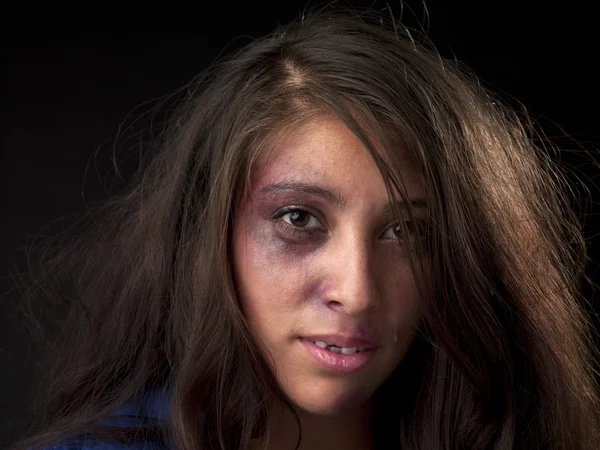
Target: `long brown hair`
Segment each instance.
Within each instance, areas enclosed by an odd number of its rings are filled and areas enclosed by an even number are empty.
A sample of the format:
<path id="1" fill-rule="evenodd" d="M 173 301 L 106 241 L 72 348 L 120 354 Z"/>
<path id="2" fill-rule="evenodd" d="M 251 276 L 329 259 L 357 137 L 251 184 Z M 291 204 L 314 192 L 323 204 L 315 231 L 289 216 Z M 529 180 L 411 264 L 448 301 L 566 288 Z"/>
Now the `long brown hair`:
<path id="1" fill-rule="evenodd" d="M 473 77 L 397 26 L 372 14 L 324 10 L 315 11 L 224 58 L 187 86 L 183 100 L 152 147 L 128 188 L 89 216 L 89 230 L 41 264 L 46 278 L 33 284 L 29 298 L 67 308 L 66 324 L 58 339 L 43 413 L 35 435 L 14 448 L 37 448 L 66 436 L 92 435 L 127 442 L 139 439 L 170 441 L 179 449 L 246 449 L 251 438 L 264 433 L 271 404 L 284 401 L 240 311 L 230 267 L 229 244 L 236 199 L 246 186 L 252 165 L 267 147 L 274 133 L 327 113 L 339 117 L 360 137 L 377 162 L 390 193 L 405 196 L 397 164 L 400 151 L 423 177 L 429 208 L 429 225 L 425 239 L 417 240 L 410 259 L 425 310 L 425 322 L 407 356 L 378 392 L 376 414 L 381 414 L 377 436 L 390 448 L 431 449 L 594 449 L 600 439 L 598 390 L 594 376 L 593 329 L 582 305 L 581 287 L 586 252 L 579 221 L 569 205 L 567 179 L 543 148 L 535 145 L 530 125 L 480 86 Z M 112 411 L 156 389 L 168 389 L 171 413 L 169 419 L 142 427 L 108 429 L 94 426 Z M 373 147 L 373 137 L 381 144 L 382 154 Z"/>

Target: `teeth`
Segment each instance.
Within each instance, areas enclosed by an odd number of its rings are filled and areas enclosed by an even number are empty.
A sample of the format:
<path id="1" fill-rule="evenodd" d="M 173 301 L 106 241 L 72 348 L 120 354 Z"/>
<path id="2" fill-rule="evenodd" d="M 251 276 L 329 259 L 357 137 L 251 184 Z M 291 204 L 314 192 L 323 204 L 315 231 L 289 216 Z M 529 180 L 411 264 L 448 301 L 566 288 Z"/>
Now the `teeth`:
<path id="1" fill-rule="evenodd" d="M 357 347 L 352 347 L 354 348 L 341 348 L 341 353 L 347 355 L 356 353 Z"/>
<path id="2" fill-rule="evenodd" d="M 349 355 L 360 352 L 363 352 L 367 349 L 364 347 L 355 347 L 349 348 L 339 347 L 320 341 L 313 341 L 316 345 L 333 353 L 340 354 Z"/>

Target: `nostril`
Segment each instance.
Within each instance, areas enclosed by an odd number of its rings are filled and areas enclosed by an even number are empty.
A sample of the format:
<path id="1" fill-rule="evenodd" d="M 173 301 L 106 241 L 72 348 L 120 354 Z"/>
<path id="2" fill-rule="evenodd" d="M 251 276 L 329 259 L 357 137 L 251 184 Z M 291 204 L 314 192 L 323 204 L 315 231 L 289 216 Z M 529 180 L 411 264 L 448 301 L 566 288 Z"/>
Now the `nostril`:
<path id="1" fill-rule="evenodd" d="M 333 300 L 327 302 L 327 306 L 331 308 L 336 310 L 342 308 L 343 308 L 343 306 L 341 302 Z"/>

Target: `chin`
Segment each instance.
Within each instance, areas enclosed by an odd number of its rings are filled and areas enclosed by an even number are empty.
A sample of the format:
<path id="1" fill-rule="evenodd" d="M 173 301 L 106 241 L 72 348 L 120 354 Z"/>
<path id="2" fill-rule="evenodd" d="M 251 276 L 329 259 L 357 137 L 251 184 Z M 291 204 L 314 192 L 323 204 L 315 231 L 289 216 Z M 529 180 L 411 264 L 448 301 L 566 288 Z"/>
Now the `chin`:
<path id="1" fill-rule="evenodd" d="M 353 412 L 367 404 L 372 397 L 373 393 L 364 389 L 350 389 L 336 388 L 332 386 L 324 386 L 320 389 L 314 385 L 310 388 L 298 389 L 291 395 L 288 394 L 289 401 L 299 409 L 309 414 L 321 416 L 338 416 Z"/>

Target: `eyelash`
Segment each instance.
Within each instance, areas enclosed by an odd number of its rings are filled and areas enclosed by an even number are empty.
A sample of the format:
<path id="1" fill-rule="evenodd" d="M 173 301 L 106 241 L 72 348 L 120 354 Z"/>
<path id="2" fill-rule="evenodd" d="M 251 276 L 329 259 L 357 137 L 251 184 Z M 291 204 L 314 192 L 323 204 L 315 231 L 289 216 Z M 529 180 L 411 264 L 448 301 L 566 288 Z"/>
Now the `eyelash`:
<path id="1" fill-rule="evenodd" d="M 318 233 L 324 233 L 324 229 L 312 228 L 305 228 L 292 225 L 280 219 L 287 214 L 297 212 L 304 213 L 308 214 L 313 217 L 318 221 L 319 220 L 316 215 L 307 210 L 303 208 L 297 207 L 286 207 L 279 210 L 271 217 L 276 222 L 277 226 L 281 227 L 285 232 L 292 234 L 299 237 L 310 237 Z"/>
<path id="2" fill-rule="evenodd" d="M 314 228 L 309 228 L 294 226 L 280 219 L 287 214 L 298 212 L 308 214 L 319 221 L 315 214 L 303 208 L 291 206 L 283 208 L 277 211 L 272 217 L 276 224 L 285 231 L 296 236 L 307 238 L 312 236 L 317 233 L 324 233 L 324 229 Z M 423 226 L 426 221 L 418 219 L 414 221 L 406 220 L 405 223 L 408 222 L 408 228 Z M 396 227 L 397 223 L 393 223 L 384 230 L 383 235 L 391 228 Z M 388 240 L 393 240 L 399 246 L 401 242 L 401 238 L 396 239 L 385 239 Z"/>

